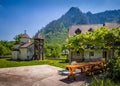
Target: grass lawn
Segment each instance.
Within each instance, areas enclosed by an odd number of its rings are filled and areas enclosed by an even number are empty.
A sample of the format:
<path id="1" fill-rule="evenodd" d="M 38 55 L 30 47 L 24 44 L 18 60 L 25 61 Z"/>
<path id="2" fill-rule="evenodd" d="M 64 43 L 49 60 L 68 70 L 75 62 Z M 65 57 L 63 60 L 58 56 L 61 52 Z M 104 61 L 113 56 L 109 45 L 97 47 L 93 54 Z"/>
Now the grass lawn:
<path id="1" fill-rule="evenodd" d="M 25 66 L 39 65 L 46 64 L 58 67 L 65 68 L 65 66 L 69 63 L 67 63 L 63 60 L 39 60 L 25 61 L 16 61 L 12 60 L 9 58 L 0 58 L 0 68 L 12 67 Z"/>

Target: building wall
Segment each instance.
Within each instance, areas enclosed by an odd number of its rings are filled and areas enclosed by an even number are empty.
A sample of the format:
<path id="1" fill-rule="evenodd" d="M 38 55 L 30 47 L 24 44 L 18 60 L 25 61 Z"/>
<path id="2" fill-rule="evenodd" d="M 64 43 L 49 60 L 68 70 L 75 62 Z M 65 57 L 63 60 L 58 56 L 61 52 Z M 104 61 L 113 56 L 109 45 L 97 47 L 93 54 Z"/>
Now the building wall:
<path id="1" fill-rule="evenodd" d="M 18 59 L 23 60 L 27 60 L 27 48 L 21 48 L 20 50 L 21 54 L 20 52 L 20 58 Z"/>
<path id="2" fill-rule="evenodd" d="M 79 61 L 77 62 L 85 60 L 84 59 L 84 50 L 80 49 L 79 52 L 76 52 L 72 53 L 71 57 L 72 55 L 72 61 Z"/>
<path id="3" fill-rule="evenodd" d="M 19 51 L 12 51 L 12 59 L 18 60 L 16 59 L 21 60 L 31 60 L 34 54 L 34 43 L 32 44 L 27 47 L 20 48 Z"/>
<path id="4" fill-rule="evenodd" d="M 85 51 L 84 53 L 84 57 L 86 60 L 95 59 L 101 59 L 103 54 L 102 51 Z M 92 56 L 90 54 L 91 52 L 95 54 Z"/>
<path id="5" fill-rule="evenodd" d="M 85 60 L 94 60 L 101 59 L 103 54 L 102 51 L 97 51 L 93 50 L 95 51 L 86 51 L 84 52 L 84 56 Z M 92 52 L 93 55 L 91 55 Z"/>
<path id="6" fill-rule="evenodd" d="M 21 38 L 20 41 L 26 43 L 26 42 L 30 42 L 30 39 L 26 38 Z"/>
<path id="7" fill-rule="evenodd" d="M 72 62 L 74 60 L 78 61 L 82 61 L 83 58 L 85 61 L 93 60 L 97 60 L 102 58 L 103 57 L 103 53 L 101 49 L 101 51 L 99 50 L 100 51 L 90 50 L 88 51 L 80 51 L 80 54 L 78 56 L 77 53 L 73 53 L 72 56 Z M 90 52 L 91 54 L 91 52 L 95 54 L 92 56 L 91 56 Z"/>
<path id="8" fill-rule="evenodd" d="M 32 59 L 32 58 L 34 54 L 34 44 L 30 45 L 27 49 L 27 58 L 28 60 Z"/>
<path id="9" fill-rule="evenodd" d="M 12 51 L 12 59 L 17 60 L 18 58 L 18 53 L 19 55 L 18 51 Z"/>

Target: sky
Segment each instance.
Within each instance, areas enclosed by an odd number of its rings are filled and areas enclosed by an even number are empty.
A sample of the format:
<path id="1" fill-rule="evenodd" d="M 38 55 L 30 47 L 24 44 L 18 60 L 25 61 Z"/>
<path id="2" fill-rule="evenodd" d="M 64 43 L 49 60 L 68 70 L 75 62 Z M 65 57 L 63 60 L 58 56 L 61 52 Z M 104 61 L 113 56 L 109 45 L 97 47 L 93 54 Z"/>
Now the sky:
<path id="1" fill-rule="evenodd" d="M 90 11 L 93 13 L 104 12 L 102 11 L 111 10 L 120 9 L 120 0 L 0 0 L 0 40 L 6 40 L 10 41 L 15 39 L 13 39 L 17 34 L 24 33 L 24 30 L 26 30 L 28 35 L 31 37 L 33 37 L 37 31 L 44 27 L 50 22 L 59 18 L 63 15 L 72 7 L 78 7 L 81 11 L 85 13 L 89 11 Z"/>

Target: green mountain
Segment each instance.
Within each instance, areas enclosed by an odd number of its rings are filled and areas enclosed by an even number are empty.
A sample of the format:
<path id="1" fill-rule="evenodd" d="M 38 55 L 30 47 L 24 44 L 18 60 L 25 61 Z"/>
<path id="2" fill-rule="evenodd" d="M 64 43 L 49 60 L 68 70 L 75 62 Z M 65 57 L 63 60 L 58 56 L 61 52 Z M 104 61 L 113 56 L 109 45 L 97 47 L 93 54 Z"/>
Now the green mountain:
<path id="1" fill-rule="evenodd" d="M 85 13 L 81 12 L 79 8 L 75 7 L 71 7 L 68 12 L 67 12 L 62 16 L 58 19 L 53 21 L 48 24 L 43 28 L 42 28 L 40 32 L 44 35 L 45 39 L 48 43 L 57 43 L 61 44 L 64 43 L 64 42 L 66 39 L 68 35 L 68 29 L 71 25 L 76 24 L 95 24 L 97 23 L 102 24 L 106 22 L 116 22 L 120 23 L 120 10 L 112 10 L 99 13 L 93 14 L 90 12 Z"/>
<path id="2" fill-rule="evenodd" d="M 99 13 L 93 14 L 90 12 L 89 12 L 85 14 L 88 19 L 90 24 L 98 24 L 98 23 L 102 24 L 106 22 L 117 22 L 118 20 L 119 19 L 120 21 L 120 10 L 109 10 L 111 11 L 107 11 Z M 118 18 L 118 17 L 119 17 L 119 18 Z"/>

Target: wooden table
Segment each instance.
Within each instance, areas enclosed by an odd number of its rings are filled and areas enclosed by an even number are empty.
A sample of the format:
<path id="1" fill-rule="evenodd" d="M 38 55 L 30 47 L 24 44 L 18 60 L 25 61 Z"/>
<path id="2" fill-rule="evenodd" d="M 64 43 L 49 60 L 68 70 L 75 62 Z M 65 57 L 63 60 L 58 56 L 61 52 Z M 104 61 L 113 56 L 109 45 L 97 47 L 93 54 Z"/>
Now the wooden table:
<path id="1" fill-rule="evenodd" d="M 96 61 L 98 62 L 89 62 L 90 68 L 91 66 L 90 72 L 93 74 L 98 71 L 100 72 L 101 70 L 103 73 L 103 63 L 105 62 L 101 61 Z"/>
<path id="2" fill-rule="evenodd" d="M 69 71 L 70 72 L 68 76 L 68 78 L 73 77 L 74 79 L 74 77 L 75 73 L 74 75 L 75 70 L 79 68 L 79 70 L 80 68 L 82 72 L 84 69 L 84 65 L 86 64 L 83 63 L 81 64 L 71 64 L 66 66 L 66 67 Z"/>
<path id="3" fill-rule="evenodd" d="M 95 62 L 91 62 L 78 64 L 71 64 L 66 66 L 66 67 L 69 71 L 70 72 L 68 76 L 68 78 L 72 77 L 75 78 L 75 76 L 74 75 L 76 74 L 74 74 L 75 70 L 79 68 L 80 70 L 81 68 L 81 73 L 86 73 L 89 69 L 91 71 L 93 67 L 97 66 L 102 67 L 102 63 L 104 62 L 101 61 L 97 61 Z"/>

